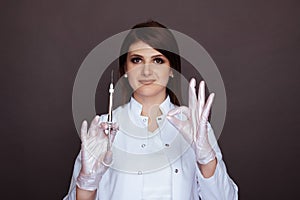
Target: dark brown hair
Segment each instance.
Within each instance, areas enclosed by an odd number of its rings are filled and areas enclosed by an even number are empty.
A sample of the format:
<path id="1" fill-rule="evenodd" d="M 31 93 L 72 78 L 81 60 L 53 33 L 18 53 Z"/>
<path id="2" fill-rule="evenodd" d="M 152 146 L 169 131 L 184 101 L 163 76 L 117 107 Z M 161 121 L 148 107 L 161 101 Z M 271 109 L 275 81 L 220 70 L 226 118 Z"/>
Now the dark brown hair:
<path id="1" fill-rule="evenodd" d="M 129 32 L 122 44 L 120 53 L 119 62 L 119 72 L 121 78 L 125 74 L 126 70 L 126 65 L 125 65 L 127 57 L 128 50 L 131 45 L 137 41 L 141 41 L 149 45 L 164 55 L 169 61 L 172 69 L 176 70 L 176 75 L 181 72 L 181 63 L 178 46 L 176 41 L 173 35 L 170 30 L 169 30 L 163 25 L 153 20 L 135 25 Z M 179 77 L 170 78 L 167 86 L 166 91 L 170 98 L 171 102 L 176 105 L 180 105 L 179 100 L 181 100 L 180 85 L 180 81 Z M 176 88 L 176 95 L 169 88 Z M 131 94 L 125 94 L 125 98 L 128 100 Z"/>

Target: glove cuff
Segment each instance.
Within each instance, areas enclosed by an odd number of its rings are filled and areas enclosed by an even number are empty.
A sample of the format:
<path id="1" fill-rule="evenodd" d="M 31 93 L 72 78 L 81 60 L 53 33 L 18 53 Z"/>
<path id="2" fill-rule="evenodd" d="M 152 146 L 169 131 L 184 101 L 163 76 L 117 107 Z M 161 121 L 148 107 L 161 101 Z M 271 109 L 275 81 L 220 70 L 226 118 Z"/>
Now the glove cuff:
<path id="1" fill-rule="evenodd" d="M 199 159 L 197 160 L 199 164 L 203 164 L 204 165 L 215 159 L 216 157 L 215 151 L 213 149 L 208 153 L 207 154 L 205 157 L 206 158 Z"/>
<path id="2" fill-rule="evenodd" d="M 101 179 L 103 177 L 98 174 L 94 174 L 86 175 L 82 173 L 79 173 L 79 176 L 77 177 L 76 184 L 79 188 L 84 190 L 93 191 L 97 190 L 98 187 Z"/>

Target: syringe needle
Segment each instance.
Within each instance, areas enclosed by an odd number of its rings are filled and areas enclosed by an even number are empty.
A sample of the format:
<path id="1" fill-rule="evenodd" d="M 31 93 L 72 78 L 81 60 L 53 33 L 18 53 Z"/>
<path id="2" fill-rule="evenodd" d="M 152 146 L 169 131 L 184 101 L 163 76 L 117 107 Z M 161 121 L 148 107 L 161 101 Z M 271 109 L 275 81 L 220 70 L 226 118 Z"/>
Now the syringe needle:
<path id="1" fill-rule="evenodd" d="M 111 72 L 111 83 L 113 83 L 113 69 Z"/>
<path id="2" fill-rule="evenodd" d="M 108 148 L 106 149 L 110 150 L 111 146 L 111 139 L 112 123 L 112 113 L 113 97 L 114 90 L 113 81 L 113 71 L 112 69 L 111 76 L 111 82 L 109 88 L 109 103 L 108 120 Z"/>

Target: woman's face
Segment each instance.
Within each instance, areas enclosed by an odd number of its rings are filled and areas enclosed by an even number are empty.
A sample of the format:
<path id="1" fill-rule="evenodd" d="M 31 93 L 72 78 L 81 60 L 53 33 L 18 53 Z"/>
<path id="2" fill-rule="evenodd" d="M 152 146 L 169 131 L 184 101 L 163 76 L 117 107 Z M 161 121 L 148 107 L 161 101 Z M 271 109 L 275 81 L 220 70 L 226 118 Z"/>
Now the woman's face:
<path id="1" fill-rule="evenodd" d="M 166 94 L 166 86 L 168 82 L 169 77 L 172 73 L 169 60 L 161 53 L 142 41 L 139 41 L 132 44 L 129 48 L 127 56 L 126 65 L 126 72 L 128 76 L 129 85 L 130 84 L 134 91 L 134 96 L 143 98 L 148 97 L 158 97 L 165 98 Z"/>

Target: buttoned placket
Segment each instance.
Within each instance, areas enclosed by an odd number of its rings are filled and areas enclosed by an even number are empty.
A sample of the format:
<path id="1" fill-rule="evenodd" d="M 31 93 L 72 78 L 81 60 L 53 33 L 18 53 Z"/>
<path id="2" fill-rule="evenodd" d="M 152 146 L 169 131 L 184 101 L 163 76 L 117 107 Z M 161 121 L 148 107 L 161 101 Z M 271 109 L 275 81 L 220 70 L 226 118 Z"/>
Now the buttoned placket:
<path id="1" fill-rule="evenodd" d="M 139 149 L 144 152 L 147 151 L 151 151 L 151 148 L 155 148 L 150 146 L 154 145 L 151 143 L 155 142 L 160 148 L 170 148 L 170 144 L 168 142 L 164 142 L 160 136 L 157 132 L 163 129 L 164 120 L 168 120 L 163 118 L 165 116 L 170 109 L 170 103 L 169 96 L 160 106 L 161 112 L 162 110 L 163 115 L 156 117 L 156 121 L 158 126 L 158 130 L 155 131 L 154 135 L 152 135 L 139 144 Z M 132 99 L 129 114 L 136 123 L 141 127 L 147 128 L 148 126 L 149 118 L 146 116 L 142 116 L 141 113 L 142 109 L 142 105 L 138 103 L 135 99 Z M 173 183 L 171 184 L 174 186 L 174 180 L 176 183 L 176 179 L 180 179 L 180 171 L 179 166 L 173 165 L 174 163 L 170 166 L 171 168 L 171 177 Z M 143 172 L 138 170 L 137 174 L 143 177 Z M 173 186 L 172 189 L 172 195 L 175 193 L 174 188 Z M 151 145 L 149 144 L 150 142 L 152 145 Z M 152 140 L 151 142 L 149 141 Z M 158 147 L 157 145 L 156 148 Z"/>

